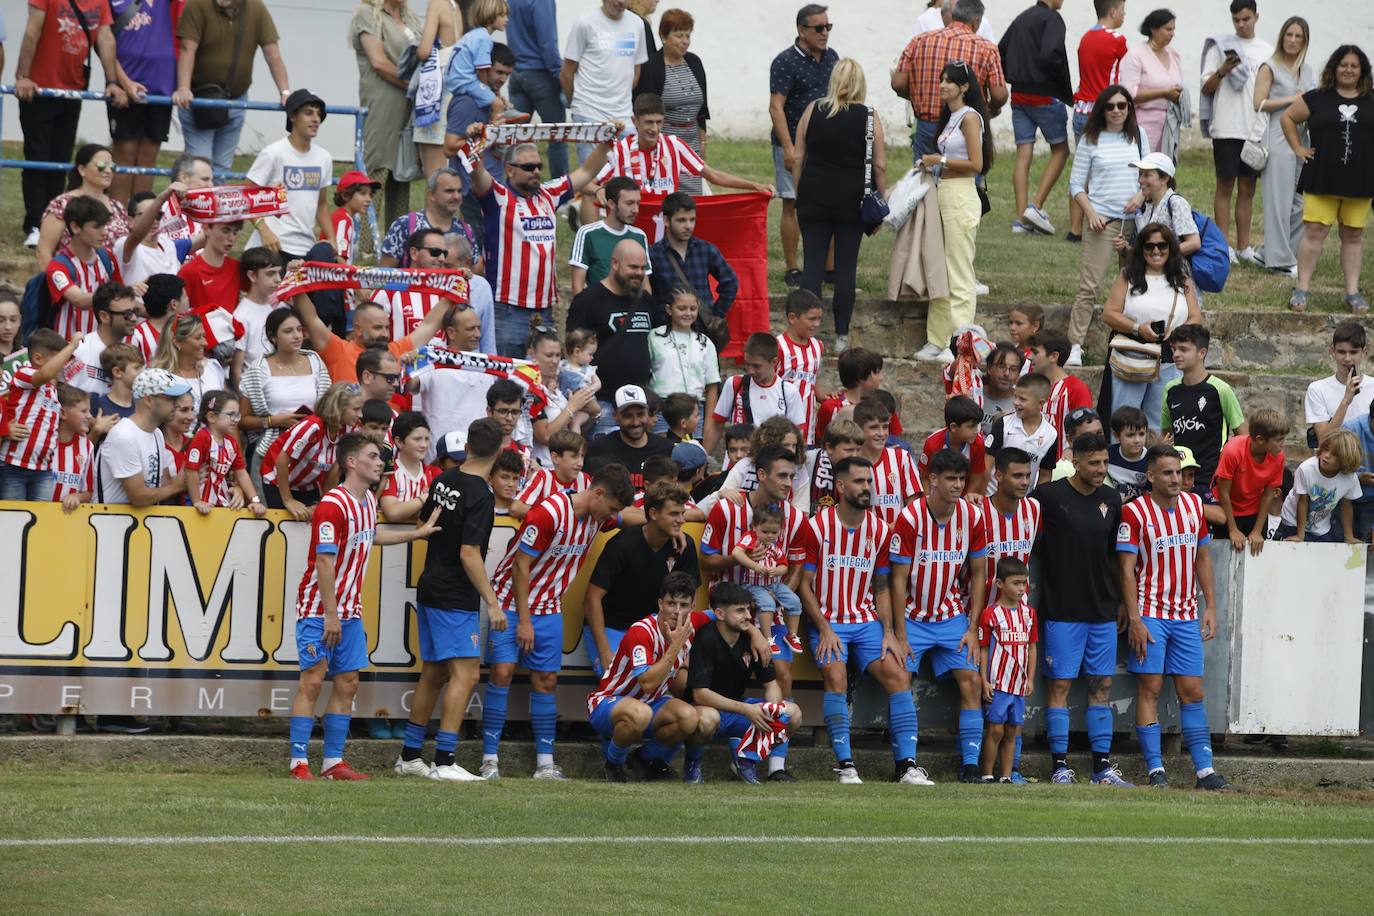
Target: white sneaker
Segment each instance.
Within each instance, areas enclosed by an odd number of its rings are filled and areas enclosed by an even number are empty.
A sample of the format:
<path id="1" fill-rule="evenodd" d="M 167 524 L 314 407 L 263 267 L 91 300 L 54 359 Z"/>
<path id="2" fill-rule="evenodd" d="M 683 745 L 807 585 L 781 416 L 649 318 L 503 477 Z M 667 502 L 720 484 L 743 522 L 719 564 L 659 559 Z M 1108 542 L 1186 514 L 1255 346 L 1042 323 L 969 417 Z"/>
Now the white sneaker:
<path id="1" fill-rule="evenodd" d="M 940 363 L 947 365 L 955 361 L 955 356 L 949 348 L 945 348 L 938 353 L 937 358 Z"/>
<path id="2" fill-rule="evenodd" d="M 404 760 L 398 757 L 393 768 L 395 773 L 400 776 L 432 777 L 432 767 L 422 759 Z"/>
<path id="3" fill-rule="evenodd" d="M 947 348 L 943 350 L 928 342 L 918 351 L 914 355 L 914 359 L 922 361 L 935 361 L 940 359 L 942 354 L 949 352 Z"/>
<path id="4" fill-rule="evenodd" d="M 24 243 L 25 247 L 32 249 L 36 247 L 40 239 L 40 232 L 38 228 L 35 228 L 30 230 L 25 239 Z"/>
<path id="5" fill-rule="evenodd" d="M 980 282 L 975 283 L 974 291 L 976 296 L 987 296 L 990 291 L 988 286 Z"/>
<path id="6" fill-rule="evenodd" d="M 836 335 L 834 342 L 834 352 L 838 354 L 848 350 L 850 346 L 850 339 L 848 334 Z"/>
<path id="7" fill-rule="evenodd" d="M 1255 266 L 1264 267 L 1263 262 L 1256 252 L 1253 246 L 1248 246 L 1235 255 L 1239 260 Z"/>
<path id="8" fill-rule="evenodd" d="M 1228 251 L 1229 261 L 1231 265 L 1235 265 L 1239 263 L 1237 253 L 1234 248 L 1228 246 Z"/>
<path id="9" fill-rule="evenodd" d="M 483 781 L 483 777 L 472 773 L 455 763 L 453 764 L 434 767 L 430 773 L 430 778 L 442 781 L 471 782 L 476 781 Z"/>
<path id="10" fill-rule="evenodd" d="M 1021 218 L 1022 223 L 1028 225 L 1038 231 L 1050 235 L 1055 235 L 1055 229 L 1044 211 L 1030 203 L 1023 212 Z"/>
<path id="11" fill-rule="evenodd" d="M 862 783 L 856 768 L 851 765 L 841 767 L 835 767 L 834 771 L 837 776 L 839 784 L 848 785 L 857 785 Z"/>
<path id="12" fill-rule="evenodd" d="M 481 779 L 488 780 L 497 780 L 501 779 L 498 762 L 493 760 L 488 760 L 481 763 L 479 771 Z"/>
<path id="13" fill-rule="evenodd" d="M 568 781 L 570 778 L 561 769 L 557 764 L 549 764 L 537 767 L 533 775 L 533 779 L 539 779 L 563 781 Z"/>
<path id="14" fill-rule="evenodd" d="M 1065 364 L 1068 367 L 1081 367 L 1083 364 L 1083 351 L 1081 345 L 1075 344 L 1071 346 L 1071 352 Z"/>
<path id="15" fill-rule="evenodd" d="M 916 766 L 914 767 L 909 767 L 898 781 L 901 785 L 926 786 L 932 786 L 936 784 L 929 778 L 927 772 L 923 767 Z"/>

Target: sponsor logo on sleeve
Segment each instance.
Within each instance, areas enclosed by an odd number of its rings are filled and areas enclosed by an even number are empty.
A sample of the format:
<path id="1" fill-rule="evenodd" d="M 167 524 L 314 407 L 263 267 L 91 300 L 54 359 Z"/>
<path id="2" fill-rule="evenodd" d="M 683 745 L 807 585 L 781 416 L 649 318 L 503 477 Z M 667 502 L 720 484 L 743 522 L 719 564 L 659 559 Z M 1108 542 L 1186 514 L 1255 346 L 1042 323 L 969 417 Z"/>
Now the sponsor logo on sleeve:
<path id="1" fill-rule="evenodd" d="M 318 543 L 323 544 L 334 544 L 336 541 L 336 530 L 331 522 L 326 521 L 319 524 L 318 529 Z"/>
<path id="2" fill-rule="evenodd" d="M 632 656 L 633 666 L 638 667 L 648 665 L 647 652 L 644 646 L 636 646 L 633 650 Z"/>
<path id="3" fill-rule="evenodd" d="M 1132 540 L 1130 527 L 1128 523 L 1123 522 L 1119 525 L 1117 533 L 1117 540 L 1121 543 L 1128 543 Z"/>
<path id="4" fill-rule="evenodd" d="M 538 539 L 538 530 L 532 526 L 528 526 L 521 535 L 521 542 L 531 548 L 535 547 Z"/>

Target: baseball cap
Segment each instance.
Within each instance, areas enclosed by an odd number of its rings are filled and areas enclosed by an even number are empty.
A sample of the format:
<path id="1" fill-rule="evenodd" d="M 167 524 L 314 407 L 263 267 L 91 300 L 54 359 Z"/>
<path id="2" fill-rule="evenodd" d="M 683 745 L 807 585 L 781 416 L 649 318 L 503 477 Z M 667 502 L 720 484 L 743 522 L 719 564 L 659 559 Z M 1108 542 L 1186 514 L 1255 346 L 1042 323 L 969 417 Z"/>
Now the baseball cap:
<path id="1" fill-rule="evenodd" d="M 370 178 L 364 171 L 352 170 L 345 173 L 337 182 L 337 190 L 343 192 L 355 186 L 364 185 L 369 186 L 376 190 L 381 189 L 381 183 Z"/>
<path id="2" fill-rule="evenodd" d="M 703 447 L 695 441 L 685 440 L 675 445 L 671 454 L 672 460 L 677 463 L 682 470 L 690 471 L 707 464 L 707 455 Z"/>
<path id="3" fill-rule="evenodd" d="M 1152 152 L 1136 162 L 1131 162 L 1130 167 L 1138 169 L 1159 171 L 1171 177 L 1175 177 L 1175 165 L 1172 159 L 1164 153 L 1158 152 Z"/>
<path id="4" fill-rule="evenodd" d="M 322 99 L 307 89 L 298 89 L 290 93 L 283 105 L 286 115 L 286 128 L 289 133 L 291 129 L 292 116 L 300 108 L 309 104 L 316 104 L 321 110 L 321 123 L 327 116 L 325 111 L 326 105 Z"/>
<path id="5" fill-rule="evenodd" d="M 445 458 L 456 461 L 461 461 L 465 459 L 465 439 L 463 433 L 458 430 L 453 430 L 442 437 L 435 443 L 436 461 Z"/>
<path id="6" fill-rule="evenodd" d="M 191 386 L 187 381 L 164 369 L 152 368 L 145 368 L 136 376 L 132 388 L 132 393 L 135 400 L 153 396 L 179 397 L 191 391 Z"/>
<path id="7" fill-rule="evenodd" d="M 1191 468 L 1200 469 L 1200 465 L 1197 461 L 1190 447 L 1176 445 L 1172 447 L 1179 453 L 1181 459 L 1180 468 L 1183 469 Z"/>
<path id="8" fill-rule="evenodd" d="M 637 385 L 627 384 L 619 388 L 615 394 L 615 406 L 617 410 L 630 406 L 637 405 L 648 407 L 648 400 L 643 388 Z"/>
<path id="9" fill-rule="evenodd" d="M 1094 420 L 1100 420 L 1100 416 L 1093 408 L 1085 407 L 1080 407 L 1071 411 L 1066 415 L 1064 424 L 1065 429 L 1076 428 L 1087 422 Z"/>

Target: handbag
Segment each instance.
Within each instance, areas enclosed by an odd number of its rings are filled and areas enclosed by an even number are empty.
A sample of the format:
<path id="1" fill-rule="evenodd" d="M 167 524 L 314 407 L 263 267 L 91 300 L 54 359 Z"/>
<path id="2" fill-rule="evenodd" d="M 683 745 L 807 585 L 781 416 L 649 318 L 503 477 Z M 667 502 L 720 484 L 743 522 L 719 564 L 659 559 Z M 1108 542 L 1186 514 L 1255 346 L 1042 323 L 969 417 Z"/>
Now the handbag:
<path id="1" fill-rule="evenodd" d="M 1272 113 L 1262 112 L 1254 120 L 1250 136 L 1244 141 L 1240 154 L 1240 158 L 1245 165 L 1257 172 L 1261 172 L 1266 168 L 1269 152 L 1265 140 L 1270 124 Z"/>
<path id="2" fill-rule="evenodd" d="M 872 234 L 878 231 L 889 214 L 889 207 L 887 201 L 873 189 L 873 173 L 874 117 L 872 108 L 868 108 L 866 122 L 866 147 L 864 181 L 865 195 L 861 203 L 860 222 L 866 234 Z"/>
<path id="3" fill-rule="evenodd" d="M 397 76 L 399 80 L 409 81 L 421 64 L 418 54 L 418 46 L 410 43 L 402 53 L 400 59 L 396 64 Z"/>
<path id="4" fill-rule="evenodd" d="M 228 86 L 233 78 L 239 60 L 246 29 L 246 14 L 241 10 L 235 25 L 235 36 L 228 69 L 223 85 L 211 83 L 191 87 L 194 98 L 225 100 L 233 98 Z M 198 130 L 215 130 L 225 127 L 229 124 L 231 111 L 227 108 L 217 107 L 193 107 L 191 111 L 193 123 Z"/>
<path id="5" fill-rule="evenodd" d="M 414 128 L 413 119 L 408 119 L 405 125 L 399 133 L 394 165 L 392 169 L 392 179 L 398 182 L 412 182 L 422 177 L 422 170 L 419 163 L 418 150 L 413 138 Z"/>
<path id="6" fill-rule="evenodd" d="M 884 222 L 895 231 L 900 230 L 913 214 L 932 186 L 931 176 L 925 170 L 912 168 L 890 190 L 888 199 L 889 213 Z"/>
<path id="7" fill-rule="evenodd" d="M 1146 383 L 1158 380 L 1162 353 L 1162 343 L 1142 341 L 1119 333 L 1109 341 L 1109 367 L 1116 378 L 1124 382 Z M 1175 290 L 1170 312 L 1165 322 L 1165 337 L 1172 329 L 1172 322 L 1177 309 L 1179 293 Z"/>

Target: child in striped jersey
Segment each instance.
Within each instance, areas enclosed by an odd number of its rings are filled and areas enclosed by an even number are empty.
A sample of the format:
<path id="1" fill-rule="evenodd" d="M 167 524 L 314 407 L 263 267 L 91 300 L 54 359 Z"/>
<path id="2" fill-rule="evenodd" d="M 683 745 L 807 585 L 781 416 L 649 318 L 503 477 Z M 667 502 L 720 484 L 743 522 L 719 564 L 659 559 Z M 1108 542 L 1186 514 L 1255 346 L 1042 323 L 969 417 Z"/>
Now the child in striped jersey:
<path id="1" fill-rule="evenodd" d="M 799 597 L 784 579 L 789 569 L 780 542 L 784 519 L 780 506 L 764 505 L 753 509 L 750 531 L 737 543 L 731 553 L 731 559 L 741 568 L 740 582 L 750 595 L 758 617 L 760 631 L 771 634 L 778 609 L 784 612 L 787 631 L 785 638 L 790 649 L 796 654 L 804 651 L 798 633 L 802 608 Z"/>
<path id="2" fill-rule="evenodd" d="M 193 507 L 202 515 L 207 515 L 212 508 L 250 509 L 260 519 L 266 510 L 251 481 L 236 434 L 241 415 L 239 396 L 228 390 L 208 391 L 201 399 L 198 430 L 187 449 L 184 467 Z"/>
<path id="3" fill-rule="evenodd" d="M 31 333 L 28 342 L 30 364 L 15 369 L 4 397 L 3 414 L 9 425 L 9 438 L 0 441 L 0 499 L 14 501 L 51 501 L 53 488 L 52 464 L 57 442 L 57 429 L 60 417 L 57 388 L 54 382 L 84 337 L 84 333 L 76 332 L 69 343 L 53 330 L 39 328 Z M 17 436 L 21 428 L 27 431 L 27 436 Z"/>
<path id="4" fill-rule="evenodd" d="M 402 412 L 391 424 L 389 432 L 394 446 L 394 463 L 384 478 L 379 504 L 381 514 L 387 522 L 398 523 L 415 520 L 426 502 L 432 482 L 441 473 L 438 467 L 427 464 L 424 459 L 429 450 L 431 435 L 429 425 L 423 414 L 413 411 Z"/>
<path id="5" fill-rule="evenodd" d="M 996 601 L 983 610 L 978 627 L 983 698 L 986 704 L 987 729 L 982 748 L 982 782 L 994 782 L 994 765 L 999 770 L 999 782 L 1011 784 L 1016 745 L 1024 719 L 1025 696 L 1030 693 L 1035 678 L 1037 630 L 1035 611 L 1025 603 L 1029 582 L 1027 565 L 1016 557 L 1004 556 L 997 561 L 995 586 L 998 590 Z"/>
<path id="6" fill-rule="evenodd" d="M 61 406 L 57 445 L 53 463 L 55 483 L 52 500 L 61 503 L 64 511 L 70 513 L 81 504 L 90 502 L 94 491 L 94 448 L 87 434 L 91 426 L 90 393 L 62 383 L 58 388 L 58 401 Z"/>

